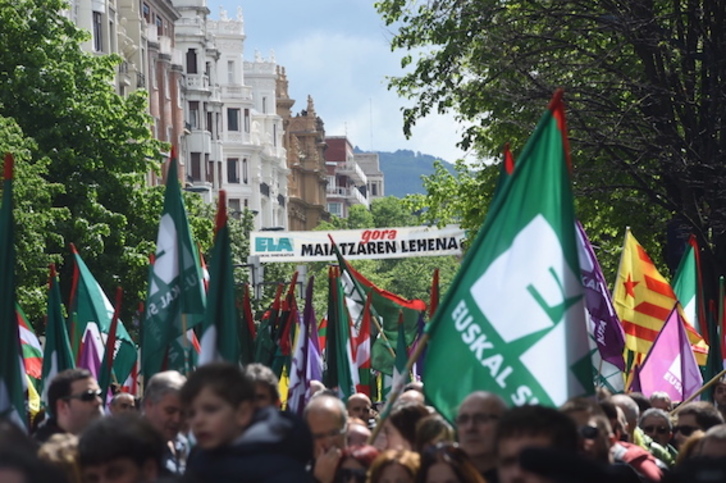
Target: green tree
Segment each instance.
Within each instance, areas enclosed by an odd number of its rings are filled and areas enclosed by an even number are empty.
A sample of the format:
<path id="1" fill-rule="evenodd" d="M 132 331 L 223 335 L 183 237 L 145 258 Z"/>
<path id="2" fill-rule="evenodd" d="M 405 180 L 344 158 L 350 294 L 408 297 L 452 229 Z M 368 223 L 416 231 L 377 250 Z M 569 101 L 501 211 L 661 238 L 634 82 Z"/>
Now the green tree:
<path id="1" fill-rule="evenodd" d="M 460 145 L 475 148 L 482 157 L 497 157 L 504 142 L 511 142 L 515 153 L 523 144 L 551 94 L 558 87 L 564 87 L 568 104 L 575 192 L 578 198 L 578 212 L 591 237 L 607 253 L 617 250 L 627 223 L 656 260 L 668 249 L 670 266 L 675 262 L 685 233 L 694 232 L 706 250 L 707 265 L 723 273 L 725 258 L 726 206 L 723 202 L 726 148 L 723 125 L 726 114 L 726 94 L 718 82 L 726 73 L 726 58 L 718 54 L 726 47 L 726 39 L 720 26 L 725 12 L 723 2 L 610 1 L 557 0 L 548 2 L 475 0 L 444 0 L 422 4 L 404 0 L 380 0 L 376 6 L 388 25 L 396 28 L 391 47 L 405 51 L 402 65 L 409 70 L 392 80 L 389 86 L 415 103 L 403 111 L 406 133 L 423 115 L 450 110 L 468 125 Z M 472 190 L 454 194 L 466 201 Z M 666 248 L 666 232 L 675 243 Z"/>

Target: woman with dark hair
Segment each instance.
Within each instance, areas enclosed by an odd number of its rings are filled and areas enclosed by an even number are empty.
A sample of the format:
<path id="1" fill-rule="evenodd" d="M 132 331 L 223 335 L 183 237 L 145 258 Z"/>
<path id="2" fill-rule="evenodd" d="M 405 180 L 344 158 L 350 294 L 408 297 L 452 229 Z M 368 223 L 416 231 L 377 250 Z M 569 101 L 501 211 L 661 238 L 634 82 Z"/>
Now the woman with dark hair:
<path id="1" fill-rule="evenodd" d="M 418 422 L 430 414 L 424 405 L 417 403 L 409 403 L 407 402 L 395 405 L 389 417 L 385 422 L 382 431 L 384 438 L 385 446 L 378 448 L 384 450 L 414 450 L 416 439 L 416 427 Z"/>
<path id="2" fill-rule="evenodd" d="M 422 453 L 422 463 L 416 479 L 416 483 L 449 483 L 453 482 L 462 483 L 485 483 L 484 479 L 478 472 L 465 453 L 455 443 L 442 443 L 428 448 Z"/>
<path id="3" fill-rule="evenodd" d="M 375 447 L 368 445 L 360 445 L 346 448 L 342 453 L 335 480 L 336 483 L 365 483 L 368 469 L 379 454 L 379 452 Z"/>

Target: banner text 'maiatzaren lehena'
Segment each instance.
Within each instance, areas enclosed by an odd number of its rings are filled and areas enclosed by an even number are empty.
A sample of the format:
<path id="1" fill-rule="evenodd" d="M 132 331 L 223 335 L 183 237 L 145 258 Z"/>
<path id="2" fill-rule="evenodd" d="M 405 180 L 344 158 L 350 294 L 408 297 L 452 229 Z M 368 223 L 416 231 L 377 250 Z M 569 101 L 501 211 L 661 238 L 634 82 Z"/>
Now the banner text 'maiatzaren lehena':
<path id="1" fill-rule="evenodd" d="M 260 257 L 260 262 L 296 262 L 335 261 L 336 257 L 330 241 L 331 237 L 344 257 L 348 259 L 371 259 L 453 255 L 462 255 L 461 245 L 465 235 L 463 230 L 454 224 L 440 229 L 433 227 L 413 227 L 304 232 L 275 232 L 263 231 L 251 233 L 251 255 Z"/>

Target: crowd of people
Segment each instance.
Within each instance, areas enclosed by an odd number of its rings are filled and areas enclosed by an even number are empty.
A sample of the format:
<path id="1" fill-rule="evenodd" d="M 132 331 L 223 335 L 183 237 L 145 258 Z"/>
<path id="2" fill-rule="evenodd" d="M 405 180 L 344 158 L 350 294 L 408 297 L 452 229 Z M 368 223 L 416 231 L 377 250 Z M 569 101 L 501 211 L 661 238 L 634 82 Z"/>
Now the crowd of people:
<path id="1" fill-rule="evenodd" d="M 316 380 L 309 387 L 311 397 L 301 417 L 281 409 L 278 380 L 270 368 L 255 363 L 243 368 L 225 362 L 204 365 L 186 377 L 175 371 L 160 372 L 148 380 L 141 400 L 120 391 L 104 407 L 98 383 L 86 369 L 67 369 L 49 382 L 47 413 L 28 434 L 8 420 L 0 420 L 0 482 L 15 483 L 57 482 L 64 483 L 240 482 L 398 483 L 679 482 L 726 482 L 726 379 L 715 386 L 713 403 L 701 401 L 674 406 L 666 394 L 609 394 L 601 390 L 596 398 L 575 398 L 556 409 L 539 405 L 511 407 L 500 397 L 487 391 L 474 391 L 460 402 L 452 425 L 425 402 L 422 383 L 410 383 L 392 407 L 388 418 L 382 419 L 368 396 L 359 392 L 344 400 Z"/>

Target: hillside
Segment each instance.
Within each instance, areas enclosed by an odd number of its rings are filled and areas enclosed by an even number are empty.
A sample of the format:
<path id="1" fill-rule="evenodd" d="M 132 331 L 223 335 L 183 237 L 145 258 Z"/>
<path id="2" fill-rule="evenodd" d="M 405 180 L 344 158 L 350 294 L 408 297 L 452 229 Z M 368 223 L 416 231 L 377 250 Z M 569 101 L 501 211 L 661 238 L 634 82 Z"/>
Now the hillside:
<path id="1" fill-rule="evenodd" d="M 380 168 L 385 177 L 385 195 L 390 196 L 403 197 L 408 194 L 421 193 L 425 192 L 420 176 L 433 174 L 434 170 L 433 165 L 437 157 L 408 150 L 398 150 L 394 152 L 379 152 Z M 452 164 L 442 160 L 447 169 L 453 173 L 454 169 Z"/>

